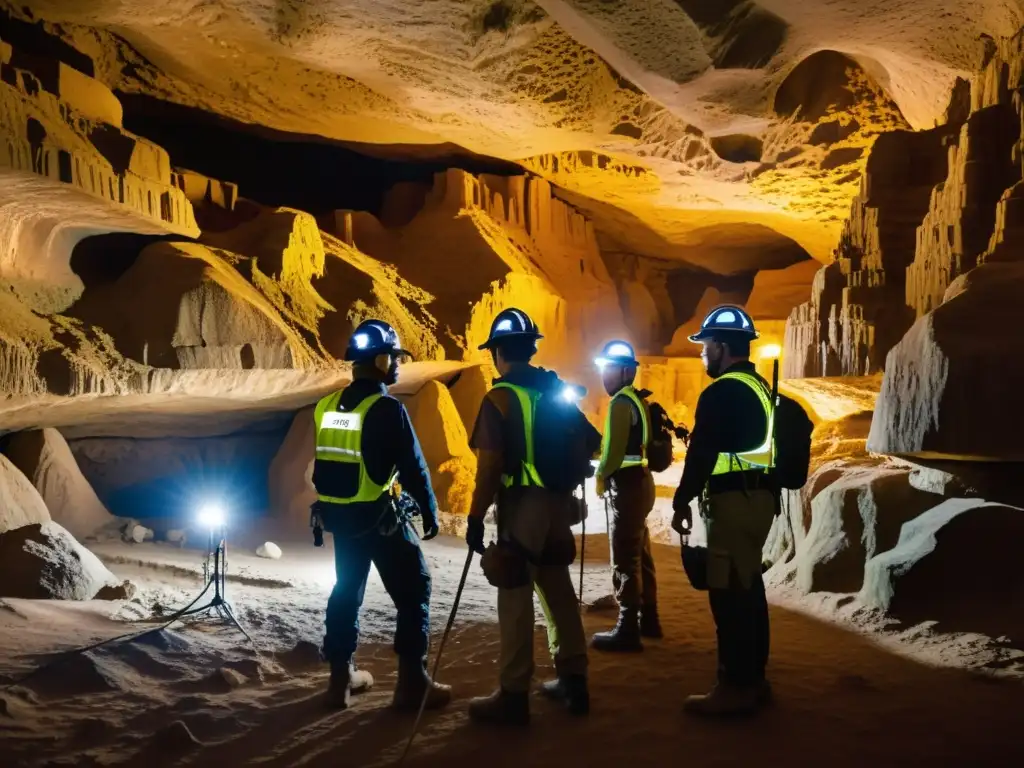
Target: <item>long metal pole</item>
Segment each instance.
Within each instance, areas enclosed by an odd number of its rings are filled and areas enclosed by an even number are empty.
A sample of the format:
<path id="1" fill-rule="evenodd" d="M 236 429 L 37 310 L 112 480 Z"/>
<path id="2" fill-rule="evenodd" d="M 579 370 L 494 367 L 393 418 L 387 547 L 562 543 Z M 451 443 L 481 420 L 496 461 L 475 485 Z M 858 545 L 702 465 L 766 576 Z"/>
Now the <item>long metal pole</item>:
<path id="1" fill-rule="evenodd" d="M 436 681 L 439 667 L 444 648 L 454 623 L 463 592 L 474 553 L 471 548 L 468 552 L 449 618 L 440 642 L 431 675 L 431 680 Z M 415 722 L 402 754 L 397 762 L 399 766 L 403 764 L 408 754 L 419 727 L 420 723 L 431 689 L 428 682 L 424 693 Z"/>

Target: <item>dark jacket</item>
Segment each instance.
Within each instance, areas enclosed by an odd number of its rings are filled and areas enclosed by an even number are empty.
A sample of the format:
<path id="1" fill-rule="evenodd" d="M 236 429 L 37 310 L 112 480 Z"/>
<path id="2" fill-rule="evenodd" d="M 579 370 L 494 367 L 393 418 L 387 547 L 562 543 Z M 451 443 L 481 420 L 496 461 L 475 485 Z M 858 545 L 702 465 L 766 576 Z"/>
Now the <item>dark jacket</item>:
<path id="1" fill-rule="evenodd" d="M 708 483 L 719 453 L 736 453 L 753 450 L 763 443 L 768 427 L 767 418 L 760 400 L 746 383 L 728 379 L 717 379 L 703 391 L 698 400 L 693 427 L 688 445 L 682 478 L 673 500 L 673 508 L 679 510 L 687 507 L 692 499 L 697 498 Z M 743 483 L 744 477 L 731 477 L 722 481 L 718 488 L 714 482 L 708 490 L 712 492 L 731 490 L 730 484 Z M 753 363 L 745 361 L 733 365 L 726 372 L 736 371 L 757 374 Z M 751 472 L 746 480 L 758 481 Z M 771 386 L 758 376 L 769 390 Z"/>
<path id="2" fill-rule="evenodd" d="M 437 519 L 437 503 L 431 484 L 429 472 L 418 440 L 405 407 L 400 401 L 389 395 L 384 384 L 371 379 L 355 379 L 342 393 L 339 405 L 346 410 L 352 410 L 367 397 L 377 393 L 384 396 L 368 411 L 362 432 L 362 458 L 368 475 L 374 482 L 383 484 L 397 467 L 400 486 L 418 503 L 425 522 Z M 322 461 L 314 461 L 313 484 L 320 494 L 349 498 L 359 490 L 359 465 Z M 321 504 L 325 517 L 325 526 L 328 530 L 344 528 L 353 530 L 371 525 L 380 513 L 380 504 L 359 503 L 344 505 Z"/>

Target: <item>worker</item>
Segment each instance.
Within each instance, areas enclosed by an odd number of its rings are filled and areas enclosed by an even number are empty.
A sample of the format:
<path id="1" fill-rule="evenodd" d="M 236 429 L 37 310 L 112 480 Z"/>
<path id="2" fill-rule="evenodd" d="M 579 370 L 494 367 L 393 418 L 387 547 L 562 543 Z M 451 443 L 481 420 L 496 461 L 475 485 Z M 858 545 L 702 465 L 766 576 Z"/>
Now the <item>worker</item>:
<path id="1" fill-rule="evenodd" d="M 469 548 L 484 555 L 484 569 L 489 581 L 498 587 L 498 613 L 500 632 L 500 687 L 493 695 L 470 702 L 469 717 L 476 722 L 507 725 L 527 725 L 530 717 L 528 700 L 533 673 L 534 589 L 547 620 L 548 638 L 558 677 L 544 684 L 541 692 L 565 705 L 572 714 L 585 715 L 589 710 L 586 639 L 569 568 L 575 558 L 572 493 L 547 487 L 534 457 L 547 446 L 541 446 L 538 432 L 553 427 L 539 413 L 544 402 L 554 406 L 567 387 L 553 372 L 531 365 L 541 333 L 526 313 L 510 307 L 493 319 L 489 336 L 479 349 L 488 350 L 500 376 L 481 404 L 470 443 L 478 455 L 478 469 L 466 536 Z M 600 436 L 574 404 L 566 412 L 579 416 L 571 428 L 584 430 L 583 469 L 600 444 Z M 499 542 L 484 552 L 484 516 L 495 501 Z"/>
<path id="2" fill-rule="evenodd" d="M 725 304 L 710 312 L 690 341 L 704 345 L 700 356 L 712 382 L 699 396 L 681 481 L 673 500 L 673 529 L 686 536 L 692 528 L 691 500 L 698 499 L 707 534 L 706 576 L 711 610 L 716 624 L 719 663 L 717 683 L 708 695 L 689 696 L 684 707 L 693 714 L 722 715 L 749 713 L 770 700 L 771 690 L 765 676 L 769 644 L 768 610 L 761 570 L 763 548 L 775 516 L 777 496 L 771 474 L 773 445 L 771 389 L 749 360 L 751 341 L 759 336 L 749 315 L 742 308 Z"/>
<path id="3" fill-rule="evenodd" d="M 660 639 L 663 635 L 658 615 L 656 574 L 646 520 L 655 503 L 655 487 L 647 459 L 647 448 L 651 433 L 651 419 L 648 405 L 633 386 L 639 364 L 632 346 L 625 341 L 615 340 L 606 344 L 596 363 L 601 370 L 605 391 L 612 397 L 606 418 L 600 460 L 596 473 L 597 494 L 606 497 L 611 506 L 610 531 L 613 589 L 619 605 L 618 621 L 612 630 L 595 634 L 591 642 L 592 649 L 604 651 L 642 651 L 641 637 Z"/>
<path id="4" fill-rule="evenodd" d="M 437 505 L 425 460 L 405 406 L 387 392 L 398 379 L 400 358 L 412 357 L 402 348 L 395 330 L 385 322 L 370 319 L 358 325 L 348 344 L 344 359 L 353 363 L 353 383 L 321 399 L 315 409 L 316 449 L 312 482 L 317 494 L 312 516 L 333 536 L 336 582 L 328 601 L 323 654 L 332 668 L 326 703 L 341 710 L 350 706 L 352 696 L 372 688 L 373 678 L 366 670 L 356 670 L 351 660 L 358 644 L 358 618 L 372 562 L 397 610 L 394 650 L 398 656 L 398 679 L 392 702 L 395 709 L 417 711 L 425 696 L 428 709 L 442 707 L 450 700 L 450 688 L 431 681 L 425 668 L 428 646 L 431 576 L 416 532 L 397 504 L 397 481 L 418 507 L 425 541 L 438 534 Z"/>

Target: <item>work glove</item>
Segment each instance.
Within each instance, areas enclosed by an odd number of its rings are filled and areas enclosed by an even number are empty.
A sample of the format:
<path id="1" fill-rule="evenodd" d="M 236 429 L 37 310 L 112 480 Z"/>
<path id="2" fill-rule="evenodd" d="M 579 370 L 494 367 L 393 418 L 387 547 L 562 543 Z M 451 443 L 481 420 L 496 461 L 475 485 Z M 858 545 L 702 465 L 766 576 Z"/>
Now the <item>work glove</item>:
<path id="1" fill-rule="evenodd" d="M 671 525 L 672 529 L 683 536 L 689 536 L 692 531 L 692 511 L 688 503 L 675 509 Z"/>
<path id="2" fill-rule="evenodd" d="M 429 541 L 438 535 L 439 531 L 439 524 L 436 514 L 434 515 L 425 515 L 421 516 L 423 531 L 422 540 Z"/>
<path id="3" fill-rule="evenodd" d="M 478 554 L 483 554 L 485 550 L 484 538 L 485 532 L 484 521 L 482 517 L 474 516 L 470 516 L 467 521 L 467 528 L 465 540 L 470 550 Z"/>

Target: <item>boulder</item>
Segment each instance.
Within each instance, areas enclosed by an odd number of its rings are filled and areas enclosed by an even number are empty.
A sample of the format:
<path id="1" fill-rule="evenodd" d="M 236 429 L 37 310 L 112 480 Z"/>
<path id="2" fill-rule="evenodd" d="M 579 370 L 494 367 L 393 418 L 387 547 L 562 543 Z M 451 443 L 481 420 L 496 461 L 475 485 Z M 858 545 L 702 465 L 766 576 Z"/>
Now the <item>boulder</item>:
<path id="1" fill-rule="evenodd" d="M 265 542 L 256 549 L 256 555 L 261 558 L 278 560 L 282 557 L 282 551 L 279 546 L 272 542 Z"/>
<path id="2" fill-rule="evenodd" d="M 31 524 L 0 534 L 0 596 L 27 599 L 89 600 L 97 596 L 105 587 L 116 588 L 120 583 L 94 554 L 84 547 L 63 527 L 52 521 Z"/>
<path id="3" fill-rule="evenodd" d="M 935 621 L 937 631 L 980 632 L 993 637 L 1006 636 L 1016 643 L 1024 639 L 1024 572 L 1020 567 L 1020 543 L 1024 538 L 1024 509 L 975 499 L 956 498 L 944 501 L 902 526 L 896 547 L 875 556 L 867 562 L 863 587 L 860 596 L 863 602 L 908 623 Z"/>
<path id="4" fill-rule="evenodd" d="M 467 432 L 451 394 L 448 389 L 436 381 L 428 381 L 407 403 L 410 417 L 420 442 L 431 476 L 439 507 L 442 511 L 461 516 L 468 514 L 475 480 L 476 459 L 469 447 Z"/>
<path id="5" fill-rule="evenodd" d="M 867 445 L 871 452 L 921 457 L 997 461 L 1024 461 L 1024 409 L 1016 406 L 1024 386 L 1024 336 L 1019 332 L 1024 323 L 1024 304 L 1019 299 L 1024 286 L 1024 263 L 995 263 L 982 265 L 951 283 L 940 306 L 919 319 L 889 354 Z"/>
<path id="6" fill-rule="evenodd" d="M 796 549 L 796 585 L 802 592 L 858 592 L 863 585 L 865 564 L 870 558 L 896 545 L 902 525 L 940 501 L 941 497 L 917 490 L 910 485 L 911 468 L 905 465 L 877 461 L 849 466 L 833 466 L 828 470 L 838 470 L 840 475 L 815 494 L 810 503 L 811 519 L 805 536 Z"/>
<path id="7" fill-rule="evenodd" d="M 4 455 L 0 453 L 0 534 L 28 525 L 37 525 L 49 522 L 51 518 L 44 501 L 36 489 L 20 470 Z"/>
<path id="8" fill-rule="evenodd" d="M 63 436 L 55 428 L 18 432 L 11 437 L 6 452 L 7 457 L 35 486 L 53 519 L 78 538 L 87 538 L 114 520 L 82 473 Z"/>

